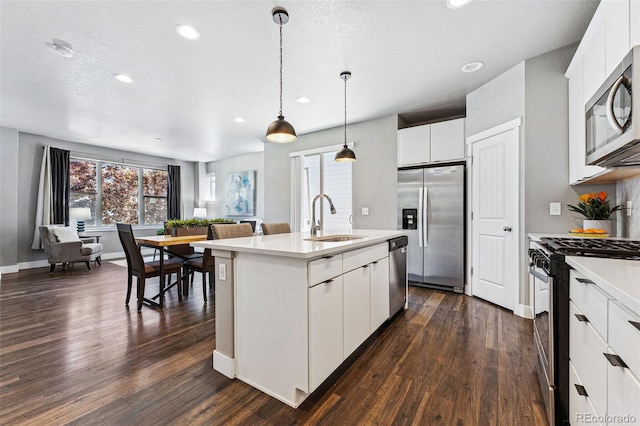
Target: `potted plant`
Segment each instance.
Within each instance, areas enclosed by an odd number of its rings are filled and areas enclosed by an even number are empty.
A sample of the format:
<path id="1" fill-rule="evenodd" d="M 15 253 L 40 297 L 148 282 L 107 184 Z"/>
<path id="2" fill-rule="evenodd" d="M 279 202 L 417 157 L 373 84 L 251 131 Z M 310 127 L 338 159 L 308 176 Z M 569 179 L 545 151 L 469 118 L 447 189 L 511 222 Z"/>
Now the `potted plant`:
<path id="1" fill-rule="evenodd" d="M 201 219 L 194 218 L 190 219 L 172 219 L 165 222 L 165 235 L 177 236 L 196 235 L 207 234 L 207 227 L 211 224 L 216 223 L 235 223 L 234 220 L 224 218 L 208 219 Z"/>
<path id="2" fill-rule="evenodd" d="M 606 230 L 608 235 L 612 235 L 612 222 L 610 218 L 611 214 L 624 208 L 619 205 L 611 207 L 606 192 L 602 191 L 598 193 L 586 193 L 579 196 L 579 201 L 577 205 L 568 205 L 568 208 L 572 211 L 579 213 L 584 216 L 583 223 L 583 230 L 596 229 Z"/>

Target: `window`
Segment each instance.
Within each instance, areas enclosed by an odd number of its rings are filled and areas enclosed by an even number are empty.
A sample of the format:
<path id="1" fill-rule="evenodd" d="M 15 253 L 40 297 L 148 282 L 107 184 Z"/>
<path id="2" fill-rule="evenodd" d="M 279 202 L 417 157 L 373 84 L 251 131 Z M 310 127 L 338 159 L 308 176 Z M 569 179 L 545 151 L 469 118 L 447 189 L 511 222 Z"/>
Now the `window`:
<path id="1" fill-rule="evenodd" d="M 320 198 L 316 204 L 316 219 L 322 223 L 323 230 L 346 230 L 351 228 L 352 222 L 352 163 L 340 163 L 334 161 L 335 154 L 339 148 L 329 147 L 322 149 L 291 154 L 292 158 L 292 226 L 301 231 L 310 231 L 313 199 L 318 193 L 325 193 L 331 198 L 336 210 L 336 214 L 331 214 L 329 204 L 324 198 Z"/>
<path id="2" fill-rule="evenodd" d="M 216 199 L 216 172 L 211 172 L 207 174 L 207 175 L 209 182 L 209 201 L 215 201 Z"/>
<path id="3" fill-rule="evenodd" d="M 106 162 L 78 159 L 70 159 L 70 180 L 71 184 L 70 199 L 70 207 L 89 207 L 92 212 L 92 218 L 84 222 L 88 226 L 110 226 L 120 222 L 141 225 L 161 224 L 167 219 L 167 198 L 168 176 L 166 170 Z"/>

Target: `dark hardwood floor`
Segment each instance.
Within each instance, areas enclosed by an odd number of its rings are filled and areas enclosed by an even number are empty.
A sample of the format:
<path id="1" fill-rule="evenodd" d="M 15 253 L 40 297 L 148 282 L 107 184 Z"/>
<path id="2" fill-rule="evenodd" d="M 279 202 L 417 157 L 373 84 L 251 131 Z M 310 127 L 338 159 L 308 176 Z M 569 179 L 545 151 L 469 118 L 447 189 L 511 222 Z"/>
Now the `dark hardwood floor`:
<path id="1" fill-rule="evenodd" d="M 69 271 L 57 270 L 51 278 L 46 267 L 1 276 L 0 292 L 0 424 L 58 425 L 204 424 L 273 425 L 302 424 L 347 425 L 547 425 L 541 393 L 535 375 L 531 323 L 489 303 L 467 296 L 411 287 L 409 307 L 360 349 L 355 361 L 295 410 L 238 380 L 230 380 L 212 369 L 212 351 L 215 345 L 213 293 L 204 305 L 199 273 L 187 299 L 180 305 L 175 289 L 168 295 L 163 313 L 144 306 L 141 314 L 136 311 L 134 294 L 129 308 L 124 305 L 126 290 L 126 268 L 105 261 L 91 272 L 79 264 Z"/>

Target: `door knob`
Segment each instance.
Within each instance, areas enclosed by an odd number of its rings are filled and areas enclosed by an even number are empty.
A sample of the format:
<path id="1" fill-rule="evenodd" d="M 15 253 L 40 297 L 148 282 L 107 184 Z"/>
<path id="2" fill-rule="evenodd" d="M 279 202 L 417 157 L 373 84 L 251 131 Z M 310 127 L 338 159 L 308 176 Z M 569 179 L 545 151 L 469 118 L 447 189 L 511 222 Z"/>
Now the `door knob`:
<path id="1" fill-rule="evenodd" d="M 511 230 L 513 229 L 509 226 L 505 226 L 504 228 L 503 226 L 503 230 L 509 232 L 513 231 Z"/>

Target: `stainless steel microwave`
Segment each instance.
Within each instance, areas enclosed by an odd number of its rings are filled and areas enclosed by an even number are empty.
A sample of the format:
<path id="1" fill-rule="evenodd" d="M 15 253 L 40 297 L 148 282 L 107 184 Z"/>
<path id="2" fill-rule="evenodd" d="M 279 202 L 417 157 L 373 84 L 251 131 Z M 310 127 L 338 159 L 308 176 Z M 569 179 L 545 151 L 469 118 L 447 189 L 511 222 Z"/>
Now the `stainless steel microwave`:
<path id="1" fill-rule="evenodd" d="M 640 166 L 640 89 L 633 97 L 632 82 L 640 83 L 640 44 L 631 50 L 586 105 L 586 164 L 604 166 Z"/>

